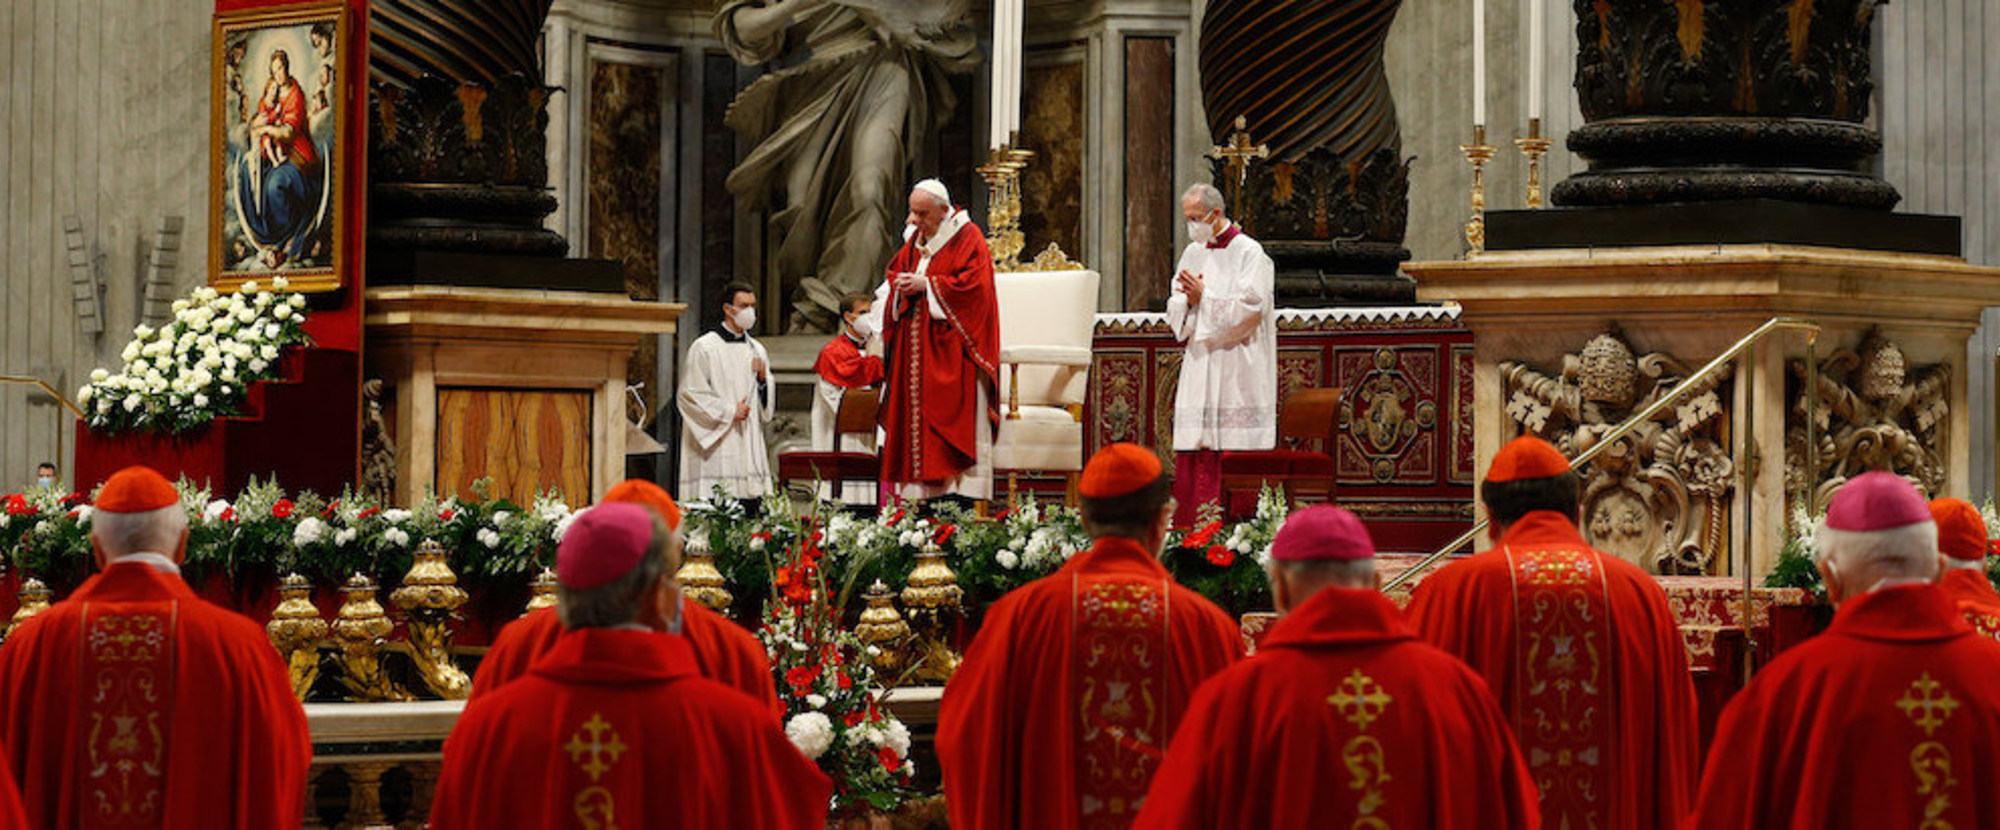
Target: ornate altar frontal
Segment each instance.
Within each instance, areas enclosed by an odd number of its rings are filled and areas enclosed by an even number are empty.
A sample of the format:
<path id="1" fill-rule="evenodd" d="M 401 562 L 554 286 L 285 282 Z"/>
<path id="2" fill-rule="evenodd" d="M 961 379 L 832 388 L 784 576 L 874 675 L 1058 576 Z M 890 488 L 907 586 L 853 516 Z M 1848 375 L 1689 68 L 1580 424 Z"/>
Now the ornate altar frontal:
<path id="1" fill-rule="evenodd" d="M 1278 311 L 1279 401 L 1300 388 L 1336 387 L 1342 390 L 1332 454 L 1337 462 L 1336 499 L 1368 522 L 1378 548 L 1386 552 L 1429 552 L 1470 527 L 1474 484 L 1477 476 L 1472 429 L 1473 364 L 1472 335 L 1459 324 L 1456 308 L 1432 306 L 1389 306 Z M 1086 415 L 1088 453 L 1116 441 L 1132 441 L 1171 458 L 1172 412 L 1182 352 L 1160 313 L 1099 314 Z"/>

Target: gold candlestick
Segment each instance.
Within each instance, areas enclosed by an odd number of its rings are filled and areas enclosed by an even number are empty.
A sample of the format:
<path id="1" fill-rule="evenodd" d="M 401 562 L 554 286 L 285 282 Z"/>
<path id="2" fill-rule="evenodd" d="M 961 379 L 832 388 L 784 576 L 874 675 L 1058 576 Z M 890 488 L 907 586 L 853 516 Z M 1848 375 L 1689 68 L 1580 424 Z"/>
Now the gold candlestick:
<path id="1" fill-rule="evenodd" d="M 1474 126 L 1473 143 L 1459 147 L 1473 167 L 1472 186 L 1469 200 L 1471 216 L 1465 227 L 1465 238 L 1471 252 L 1483 251 L 1485 240 L 1484 217 L 1485 201 L 1483 177 L 1484 164 L 1495 156 L 1495 148 L 1486 144 L 1484 124 Z"/>
<path id="2" fill-rule="evenodd" d="M 1516 139 L 1515 143 L 1522 153 L 1527 157 L 1528 163 L 1525 204 L 1528 209 L 1542 209 L 1545 205 L 1540 170 L 1541 160 L 1552 144 L 1548 139 L 1542 137 L 1540 118 L 1529 118 L 1528 137 Z"/>
<path id="3" fill-rule="evenodd" d="M 295 694 L 301 701 L 305 700 L 320 673 L 320 647 L 325 641 L 328 625 L 311 599 L 312 587 L 303 575 L 292 573 L 282 578 L 280 590 L 281 603 L 275 609 L 267 626 L 267 635 L 274 646 L 286 659 Z"/>
<path id="4" fill-rule="evenodd" d="M 976 169 L 989 187 L 987 236 L 996 271 L 1019 271 L 1024 267 L 1018 258 L 1025 248 L 1025 238 L 1018 225 L 1022 212 L 1019 185 L 1020 175 L 1035 154 L 1031 151 L 1019 148 L 1012 141 L 991 152 L 988 163 Z"/>
<path id="5" fill-rule="evenodd" d="M 531 596 L 522 615 L 524 617 L 538 610 L 555 607 L 558 603 L 558 580 L 552 569 L 546 567 L 530 582 Z"/>
<path id="6" fill-rule="evenodd" d="M 455 664 L 450 651 L 452 639 L 451 621 L 457 617 L 457 610 L 469 600 L 469 594 L 457 585 L 457 576 L 448 566 L 444 550 L 436 541 L 427 539 L 418 547 L 411 570 L 404 577 L 403 586 L 391 593 L 391 600 L 405 614 L 412 656 L 424 685 L 444 700 L 466 699 L 470 690 L 470 677 Z"/>
<path id="7" fill-rule="evenodd" d="M 345 601 L 330 628 L 332 638 L 341 650 L 336 660 L 342 669 L 340 681 L 348 691 L 350 700 L 358 702 L 405 701 L 412 698 L 391 680 L 381 664 L 385 637 L 393 631 L 394 625 L 376 599 L 377 585 L 372 579 L 358 573 L 344 585 Z"/>

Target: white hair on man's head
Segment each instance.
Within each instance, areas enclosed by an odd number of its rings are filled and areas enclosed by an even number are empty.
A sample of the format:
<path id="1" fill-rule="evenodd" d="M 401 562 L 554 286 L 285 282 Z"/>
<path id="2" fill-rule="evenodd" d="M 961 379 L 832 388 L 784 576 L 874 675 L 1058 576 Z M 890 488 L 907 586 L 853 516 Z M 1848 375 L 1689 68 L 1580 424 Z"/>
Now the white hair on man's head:
<path id="1" fill-rule="evenodd" d="M 940 206 L 949 207 L 951 202 L 948 190 L 942 182 L 935 178 L 928 178 L 917 183 L 913 188 L 913 192 L 922 193 L 934 200 Z"/>
<path id="2" fill-rule="evenodd" d="M 172 554 L 179 543 L 180 536 L 187 526 L 187 513 L 179 503 L 154 510 L 134 513 L 117 513 L 98 510 L 91 514 L 91 535 L 102 549 L 107 559 L 115 559 L 135 553 Z"/>
<path id="3" fill-rule="evenodd" d="M 1208 183 L 1196 183 L 1188 188 L 1183 195 L 1184 201 L 1190 197 L 1195 198 L 1205 211 L 1221 210 L 1225 208 L 1224 197 L 1220 190 Z"/>
<path id="4" fill-rule="evenodd" d="M 1815 543 L 1817 559 L 1832 560 L 1842 572 L 1857 574 L 1865 570 L 1879 578 L 1928 575 L 1935 572 L 1938 557 L 1937 528 L 1935 522 L 1925 521 L 1899 527 L 1870 531 L 1843 530 L 1822 526 L 1817 529 Z"/>

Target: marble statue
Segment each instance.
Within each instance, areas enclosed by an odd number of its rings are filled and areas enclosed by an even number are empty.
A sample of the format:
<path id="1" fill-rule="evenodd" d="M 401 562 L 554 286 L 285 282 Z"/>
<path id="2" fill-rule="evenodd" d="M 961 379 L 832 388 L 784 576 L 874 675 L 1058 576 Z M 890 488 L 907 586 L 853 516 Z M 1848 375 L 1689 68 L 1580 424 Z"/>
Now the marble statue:
<path id="1" fill-rule="evenodd" d="M 748 210 L 770 208 L 771 268 L 794 298 L 793 330 L 831 330 L 841 295 L 871 291 L 883 278 L 883 269 L 899 240 L 901 208 L 919 147 L 947 120 L 956 104 L 945 75 L 970 72 L 979 62 L 975 36 L 968 24 L 970 0 L 724 0 L 713 19 L 717 36 L 739 63 L 769 68 L 733 101 L 724 119 L 751 147 L 726 184 Z"/>

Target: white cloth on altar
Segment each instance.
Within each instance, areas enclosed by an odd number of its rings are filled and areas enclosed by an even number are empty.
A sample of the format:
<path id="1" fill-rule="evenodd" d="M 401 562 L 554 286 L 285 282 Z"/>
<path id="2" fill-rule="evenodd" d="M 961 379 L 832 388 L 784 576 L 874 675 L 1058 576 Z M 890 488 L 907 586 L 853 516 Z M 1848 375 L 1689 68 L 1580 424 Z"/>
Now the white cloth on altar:
<path id="1" fill-rule="evenodd" d="M 758 498 L 769 493 L 771 475 L 765 437 L 766 424 L 774 417 L 775 383 L 759 384 L 751 361 L 761 358 L 767 367 L 771 364 L 764 346 L 751 337 L 725 338 L 719 331 L 711 331 L 694 340 L 684 360 L 680 390 L 675 398 L 683 421 L 679 485 L 682 499 L 706 500 L 718 484 L 732 498 Z M 742 421 L 733 420 L 739 402 L 750 402 L 750 415 Z"/>
<path id="2" fill-rule="evenodd" d="M 1221 249 L 1190 243 L 1180 258 L 1166 312 L 1169 327 L 1185 345 L 1174 407 L 1173 446 L 1176 451 L 1211 450 L 1260 450 L 1275 447 L 1277 434 L 1277 384 L 1273 262 L 1258 243 L 1239 231 Z M 1191 309 L 1178 281 L 1179 270 L 1203 277 L 1204 289 L 1200 303 Z"/>

